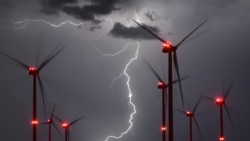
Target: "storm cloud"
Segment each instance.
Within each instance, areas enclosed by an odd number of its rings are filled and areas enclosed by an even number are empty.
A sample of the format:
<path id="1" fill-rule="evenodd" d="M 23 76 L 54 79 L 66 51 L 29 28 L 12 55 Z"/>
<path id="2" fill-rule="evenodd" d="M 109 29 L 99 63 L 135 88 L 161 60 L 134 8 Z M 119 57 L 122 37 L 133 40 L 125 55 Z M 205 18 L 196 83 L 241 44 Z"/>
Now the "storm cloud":
<path id="1" fill-rule="evenodd" d="M 138 27 L 128 27 L 118 22 L 117 23 L 116 22 L 111 30 L 110 29 L 109 35 L 111 35 L 111 36 L 116 38 L 133 39 L 140 39 L 151 40 L 155 40 L 155 38 L 150 34 L 141 28 L 137 26 Z M 155 33 L 159 33 L 160 32 L 159 28 L 155 27 L 156 26 L 151 26 L 143 24 L 146 27 Z"/>
<path id="2" fill-rule="evenodd" d="M 76 0 L 41 0 L 42 7 L 41 12 L 49 15 L 54 14 L 58 14 L 58 13 L 64 5 L 69 4 L 74 4 L 78 1 Z"/>
<path id="3" fill-rule="evenodd" d="M 76 18 L 77 19 L 85 21 L 91 21 L 96 24 L 96 21 L 101 21 L 97 19 L 96 20 L 96 16 L 108 15 L 115 11 L 117 11 L 121 9 L 117 7 L 117 4 L 126 2 L 124 1 L 126 0 L 86 0 L 90 2 L 90 4 L 82 5 L 84 6 L 79 5 L 77 0 L 54 0 L 56 1 L 51 0 L 47 1 L 41 0 L 43 7 L 41 11 L 46 14 L 58 14 L 59 11 L 61 11 Z"/>
<path id="4" fill-rule="evenodd" d="M 119 9 L 111 6 L 110 7 L 101 5 L 102 4 L 95 4 L 93 5 L 87 5 L 82 7 L 78 6 L 67 6 L 63 7 L 62 11 L 66 13 L 75 17 L 77 19 L 86 21 L 85 20 L 97 21 L 96 20 L 95 16 L 106 15 L 110 14 L 113 10 L 114 11 Z"/>
<path id="5" fill-rule="evenodd" d="M 133 19 L 137 19 L 155 33 L 176 44 L 195 28 L 202 20 L 208 19 L 207 23 L 194 33 L 188 40 L 208 29 L 212 29 L 180 47 L 177 52 L 181 76 L 192 76 L 182 83 L 185 107 L 182 107 L 178 84 L 174 88 L 174 108 L 184 110 L 194 107 L 200 96 L 216 97 L 221 95 L 221 89 L 227 90 L 233 79 L 235 81 L 227 101 L 230 113 L 235 124 L 236 134 L 232 129 L 229 119 L 225 112 L 225 136 L 227 141 L 250 140 L 250 127 L 248 122 L 250 114 L 250 78 L 250 47 L 250 32 L 249 28 L 250 22 L 250 0 L 202 0 L 198 1 L 176 0 L 156 0 L 152 1 L 144 0 L 133 0 L 129 1 L 115 0 L 37 0 L 0 0 L 0 32 L 0 38 L 1 44 L 0 51 L 10 55 L 30 65 L 35 65 L 44 60 L 58 43 L 66 48 L 40 73 L 48 100 L 46 104 L 48 115 L 56 102 L 55 114 L 68 122 L 82 115 L 87 116 L 71 128 L 70 140 L 105 141 L 107 136 L 113 135 L 118 136 L 129 127 L 129 119 L 133 109 L 128 103 L 130 95 L 137 111 L 132 121 L 134 126 L 121 139 L 111 139 L 107 141 L 134 141 L 141 140 L 146 141 L 161 140 L 161 93 L 157 88 L 157 79 L 147 69 L 141 58 L 147 60 L 159 74 L 163 78 L 167 79 L 167 54 L 162 53 L 160 42 L 135 24 L 130 24 Z M 1 92 L 0 107 L 0 133 L 1 139 L 5 141 L 30 140 L 32 136 L 30 121 L 32 109 L 32 79 L 27 72 L 21 69 L 5 57 L 0 55 L 1 72 L 0 77 L 0 88 Z M 202 113 L 197 118 L 204 141 L 218 140 L 219 132 L 219 109 L 215 104 L 206 100 L 202 100 L 197 109 L 197 113 Z M 174 111 L 175 141 L 188 140 L 188 120 L 185 115 Z M 39 85 L 37 102 L 39 122 L 47 121 L 48 117 L 44 117 Z M 38 141 L 47 140 L 48 134 L 47 126 L 40 125 L 38 131 Z M 53 127 L 52 130 L 52 139 L 58 141 L 63 140 Z M 194 127 L 194 140 L 201 140 L 196 128 Z M 65 21 L 70 21 L 74 23 L 83 23 L 79 26 L 69 23 L 56 26 Z M 129 78 L 122 74 L 126 67 Z M 55 120 L 55 124 L 60 128 L 60 123 Z M 28 18 L 31 22 L 20 22 Z M 131 92 L 126 83 L 130 84 Z M 59 128 L 62 135 L 64 130 Z M 18 21 L 12 24 L 11 20 Z M 121 79 L 116 79 L 121 74 Z M 133 57 L 134 61 L 130 62 Z"/>

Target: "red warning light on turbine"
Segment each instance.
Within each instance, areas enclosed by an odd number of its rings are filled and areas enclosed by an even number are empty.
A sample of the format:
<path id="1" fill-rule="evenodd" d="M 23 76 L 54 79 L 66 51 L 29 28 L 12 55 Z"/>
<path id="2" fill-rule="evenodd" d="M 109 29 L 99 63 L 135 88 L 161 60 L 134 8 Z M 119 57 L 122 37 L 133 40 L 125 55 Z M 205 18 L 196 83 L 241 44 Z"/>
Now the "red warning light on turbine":
<path id="1" fill-rule="evenodd" d="M 167 43 L 163 43 L 162 53 L 163 52 L 164 53 L 168 53 L 173 51 L 174 49 L 174 48 L 171 42 L 169 41 L 165 42 Z"/>
<path id="2" fill-rule="evenodd" d="M 215 98 L 215 103 L 218 105 L 220 105 L 224 103 L 224 99 L 220 97 L 216 97 L 218 98 Z"/>
<path id="3" fill-rule="evenodd" d="M 171 48 L 172 47 L 172 43 L 169 41 L 165 42 L 167 43 L 163 43 L 163 47 L 166 48 Z"/>
<path id="4" fill-rule="evenodd" d="M 35 67 L 31 66 L 30 66 L 28 70 L 29 70 L 29 74 L 34 74 L 38 71 L 37 70 Z"/>
<path id="5" fill-rule="evenodd" d="M 164 126 L 162 126 L 161 129 L 161 131 L 166 131 L 166 127 Z"/>
<path id="6" fill-rule="evenodd" d="M 194 114 L 192 112 L 188 111 L 186 111 L 186 116 L 192 116 Z"/>
<path id="7" fill-rule="evenodd" d="M 220 137 L 219 140 L 220 141 L 225 141 L 225 138 L 224 137 Z"/>
<path id="8" fill-rule="evenodd" d="M 33 125 L 37 125 L 38 123 L 38 121 L 36 120 L 32 120 L 31 123 Z"/>
<path id="9" fill-rule="evenodd" d="M 164 88 L 164 83 L 162 82 L 158 82 L 158 88 L 160 89 Z"/>
<path id="10" fill-rule="evenodd" d="M 68 126 L 68 123 L 64 123 L 66 122 L 62 123 L 62 127 L 65 128 L 69 127 Z"/>

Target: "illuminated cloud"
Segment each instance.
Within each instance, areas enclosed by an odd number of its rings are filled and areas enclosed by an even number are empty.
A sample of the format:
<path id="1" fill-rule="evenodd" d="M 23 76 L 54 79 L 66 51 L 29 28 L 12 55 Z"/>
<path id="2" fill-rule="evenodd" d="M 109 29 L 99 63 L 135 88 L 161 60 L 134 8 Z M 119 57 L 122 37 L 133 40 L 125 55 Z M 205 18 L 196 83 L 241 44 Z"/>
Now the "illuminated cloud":
<path id="1" fill-rule="evenodd" d="M 110 30 L 109 35 L 114 37 L 117 38 L 133 39 L 137 40 L 136 39 L 155 40 L 155 38 L 147 32 L 139 27 L 128 27 L 122 24 L 117 22 L 117 23 L 114 24 L 113 29 Z M 160 32 L 159 28 L 158 28 L 154 26 L 144 25 L 145 26 L 152 31 L 156 33 L 158 33 Z"/>

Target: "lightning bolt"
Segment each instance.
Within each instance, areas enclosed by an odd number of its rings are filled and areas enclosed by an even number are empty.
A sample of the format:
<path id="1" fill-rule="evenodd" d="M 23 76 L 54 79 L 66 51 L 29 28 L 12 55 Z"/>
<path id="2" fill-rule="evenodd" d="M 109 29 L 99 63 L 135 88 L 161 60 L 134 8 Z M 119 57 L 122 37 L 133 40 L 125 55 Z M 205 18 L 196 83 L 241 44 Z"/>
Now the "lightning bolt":
<path id="1" fill-rule="evenodd" d="M 30 23 L 43 23 L 48 25 L 52 27 L 58 28 L 66 24 L 69 24 L 74 26 L 79 27 L 85 23 L 79 22 L 80 23 L 75 23 L 69 20 L 65 21 L 62 22 L 58 24 L 54 24 L 49 22 L 45 20 L 39 19 L 34 20 L 30 19 L 25 19 L 21 21 L 16 21 L 8 19 L 6 20 L 1 20 L 4 21 L 9 21 L 13 24 L 17 26 L 18 27 L 13 27 L 16 29 L 23 29 L 27 27 Z"/>
<path id="2" fill-rule="evenodd" d="M 111 84 L 111 88 L 112 87 L 116 80 L 121 78 L 122 76 L 126 76 L 127 80 L 126 82 L 128 90 L 129 104 L 130 105 L 131 105 L 133 110 L 131 114 L 130 115 L 129 122 L 128 120 L 129 124 L 128 128 L 123 131 L 120 135 L 116 136 L 109 136 L 104 140 L 107 141 L 110 139 L 116 139 L 116 140 L 121 138 L 130 131 L 130 130 L 133 126 L 133 121 L 132 123 L 133 118 L 136 113 L 136 107 L 132 100 L 132 98 L 133 94 L 131 89 L 130 86 L 130 79 L 131 79 L 128 73 L 127 72 L 127 71 L 129 67 L 134 61 L 138 59 L 138 55 L 140 47 L 140 45 L 139 41 L 135 42 L 137 43 L 136 53 L 135 53 L 134 57 L 130 59 L 128 63 L 126 64 L 124 69 L 122 73 L 121 72 L 119 76 L 118 76 L 113 79 L 113 83 Z"/>
<path id="3" fill-rule="evenodd" d="M 136 107 L 132 99 L 133 95 L 132 91 L 130 87 L 130 79 L 131 79 L 127 71 L 128 71 L 129 67 L 134 61 L 138 59 L 139 50 L 140 48 L 140 44 L 138 40 L 137 43 L 136 41 L 137 45 L 136 51 L 134 57 L 129 60 L 129 61 L 125 66 L 122 73 L 119 74 L 119 76 L 115 77 L 112 82 L 111 87 L 115 84 L 116 80 L 120 79 L 124 75 L 127 79 L 126 83 L 128 90 L 129 105 L 132 107 L 132 112 L 130 113 L 130 117 L 128 121 L 129 125 L 120 135 L 114 136 L 110 136 L 106 137 L 105 141 L 107 141 L 110 139 L 119 139 L 123 137 L 124 135 L 128 133 L 133 126 L 133 118 L 136 113 Z M 45 20 L 40 19 L 36 20 L 29 19 L 25 19 L 21 21 L 17 21 L 9 20 L 10 19 L 4 21 L 9 21 L 13 24 L 16 25 L 15 29 L 23 29 L 27 27 L 30 23 L 38 23 L 38 22 L 46 24 L 52 27 L 58 28 L 66 24 L 69 24 L 74 26 L 79 27 L 84 24 L 82 22 L 76 23 L 73 22 L 69 20 L 65 21 L 62 22 L 58 24 L 54 24 L 49 22 Z M 114 54 L 104 54 L 99 50 L 95 46 L 95 48 L 99 54 L 100 53 L 102 57 L 108 57 L 108 56 L 112 57 L 116 56 L 120 54 L 127 49 L 127 47 L 131 45 L 133 43 L 131 42 L 129 43 L 127 43 L 121 50 Z"/>
<path id="4" fill-rule="evenodd" d="M 128 48 L 132 43 L 133 42 L 127 42 L 129 43 L 125 44 L 125 46 L 119 51 L 113 54 L 105 54 L 100 51 L 96 46 L 90 45 L 91 46 L 95 48 L 97 52 L 101 55 L 100 59 L 102 59 L 104 57 L 112 57 L 116 56 L 120 54 Z"/>
<path id="5" fill-rule="evenodd" d="M 136 41 L 137 45 L 136 51 L 134 57 L 129 60 L 129 61 L 125 66 L 122 73 L 121 73 L 113 79 L 112 83 L 110 87 L 112 90 L 113 86 L 118 79 L 122 78 L 122 76 L 125 76 L 127 79 L 126 83 L 128 90 L 129 105 L 132 106 L 132 110 L 133 109 L 128 122 L 129 122 L 129 126 L 119 135 L 115 136 L 109 136 L 104 140 L 107 141 L 110 139 L 116 139 L 116 140 L 121 138 L 130 131 L 130 130 L 133 126 L 133 118 L 136 113 L 136 107 L 132 100 L 133 93 L 130 87 L 130 77 L 127 71 L 129 68 L 129 67 L 134 61 L 138 59 L 139 50 L 140 48 L 140 44 L 138 40 L 137 42 Z M 100 53 L 102 57 L 112 57 L 116 56 L 120 54 L 128 48 L 132 43 L 133 42 L 129 42 L 119 51 L 113 54 L 103 54 L 98 48 L 94 46 L 98 53 Z"/>

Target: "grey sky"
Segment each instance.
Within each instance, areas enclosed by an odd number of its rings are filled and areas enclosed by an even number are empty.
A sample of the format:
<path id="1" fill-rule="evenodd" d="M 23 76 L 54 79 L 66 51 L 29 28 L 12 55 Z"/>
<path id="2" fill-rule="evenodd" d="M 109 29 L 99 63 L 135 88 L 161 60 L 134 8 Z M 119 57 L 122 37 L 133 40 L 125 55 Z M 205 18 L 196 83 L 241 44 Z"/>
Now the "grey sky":
<path id="1" fill-rule="evenodd" d="M 128 103 L 128 89 L 126 83 L 127 79 L 125 75 L 116 80 L 111 90 L 113 79 L 123 72 L 125 65 L 135 56 L 138 40 L 140 47 L 138 57 L 128 68 L 127 72 L 130 77 L 130 84 L 133 95 L 132 99 L 137 111 L 133 119 L 134 127 L 119 141 L 128 141 L 143 140 L 148 141 L 161 139 L 160 130 L 161 113 L 160 104 L 161 99 L 159 91 L 156 86 L 157 81 L 141 59 L 146 59 L 162 75 L 166 75 L 167 65 L 167 55 L 161 52 L 161 43 L 139 28 L 131 21 L 133 19 L 155 29 L 162 38 L 169 40 L 176 44 L 202 21 L 208 18 L 208 22 L 196 33 L 211 29 L 206 33 L 192 40 L 179 48 L 178 53 L 180 69 L 183 76 L 188 75 L 192 76 L 187 80 L 183 81 L 183 89 L 186 106 L 192 107 L 201 94 L 213 97 L 219 94 L 222 88 L 227 88 L 233 79 L 235 83 L 228 98 L 228 103 L 235 126 L 236 132 L 232 129 L 227 116 L 225 116 L 225 135 L 227 141 L 240 140 L 249 140 L 250 123 L 248 121 L 250 113 L 249 105 L 250 93 L 249 69 L 250 38 L 250 2 L 246 0 L 199 0 L 157 0 L 153 1 L 147 0 L 63 0 L 50 1 L 16 0 L 12 1 L 0 0 L 0 50 L 31 65 L 38 65 L 58 43 L 66 47 L 45 69 L 40 72 L 48 98 L 47 112 L 52 109 L 52 105 L 56 102 L 56 114 L 66 120 L 72 120 L 84 114 L 85 118 L 71 128 L 71 140 L 104 141 L 108 135 L 120 135 L 129 125 L 128 120 L 133 108 Z M 31 107 L 32 81 L 27 72 L 21 69 L 4 56 L 0 56 L 1 71 L 0 78 L 0 88 L 1 92 L 0 105 L 0 137 L 5 141 L 31 140 L 31 128 L 29 123 L 31 118 Z M 204 141 L 217 140 L 219 133 L 219 110 L 214 103 L 204 100 L 197 111 L 202 113 L 197 117 L 200 126 Z M 180 141 L 188 138 L 188 119 L 183 115 L 175 111 L 175 140 Z M 32 22 L 17 24 L 12 23 L 11 20 L 20 21 L 24 19 L 45 20 L 53 24 L 59 24 L 64 21 L 70 20 L 75 23 L 83 22 L 81 26 L 75 26 L 68 24 L 55 28 L 43 22 Z M 47 126 L 38 126 L 39 141 L 47 139 Z M 38 101 L 39 121 L 46 120 L 42 112 L 41 98 L 39 93 Z M 175 91 L 175 108 L 181 108 L 178 86 Z M 56 133 L 53 129 L 53 139 L 58 140 L 64 140 Z M 195 139 L 199 140 L 198 131 L 194 128 Z M 110 55 L 102 56 L 104 54 L 119 54 L 115 56 Z"/>

